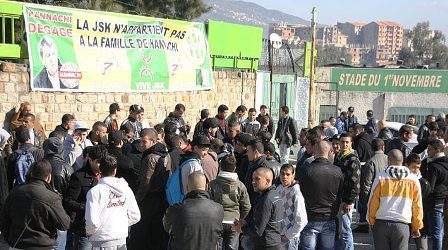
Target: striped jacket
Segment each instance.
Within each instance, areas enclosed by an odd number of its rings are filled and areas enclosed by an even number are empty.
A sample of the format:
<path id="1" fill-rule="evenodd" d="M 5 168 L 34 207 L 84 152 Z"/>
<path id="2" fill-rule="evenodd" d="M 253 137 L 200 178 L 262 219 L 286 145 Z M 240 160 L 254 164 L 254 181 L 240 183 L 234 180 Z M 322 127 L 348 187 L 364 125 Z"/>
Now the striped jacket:
<path id="1" fill-rule="evenodd" d="M 419 181 L 416 175 L 411 173 L 409 169 L 403 166 L 390 166 L 379 173 L 376 177 L 372 186 L 368 204 L 368 209 L 366 218 L 370 225 L 374 225 L 376 219 L 395 221 L 410 224 L 413 231 L 423 228 L 423 213 L 421 193 Z"/>

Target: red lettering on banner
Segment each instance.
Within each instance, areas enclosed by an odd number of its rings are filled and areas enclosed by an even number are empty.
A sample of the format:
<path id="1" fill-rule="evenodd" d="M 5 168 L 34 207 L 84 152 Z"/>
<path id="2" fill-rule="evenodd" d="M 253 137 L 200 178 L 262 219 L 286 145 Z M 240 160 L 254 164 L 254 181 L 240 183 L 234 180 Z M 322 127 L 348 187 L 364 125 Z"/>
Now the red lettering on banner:
<path id="1" fill-rule="evenodd" d="M 63 27 L 59 27 L 47 25 L 32 23 L 28 23 L 28 31 L 32 33 L 38 33 L 51 35 L 63 37 L 72 37 L 72 29 L 70 28 Z"/>

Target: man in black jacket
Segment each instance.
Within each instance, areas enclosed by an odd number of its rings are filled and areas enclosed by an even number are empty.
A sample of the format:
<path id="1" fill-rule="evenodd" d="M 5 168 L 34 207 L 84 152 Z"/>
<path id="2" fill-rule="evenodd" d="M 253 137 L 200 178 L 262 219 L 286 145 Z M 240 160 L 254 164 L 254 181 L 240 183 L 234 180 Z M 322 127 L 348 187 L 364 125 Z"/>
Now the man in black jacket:
<path id="1" fill-rule="evenodd" d="M 183 203 L 178 203 L 168 208 L 163 219 L 163 225 L 165 229 L 170 235 L 170 249 L 177 249 L 194 250 L 198 249 L 205 250 L 215 250 L 217 247 L 218 239 L 223 229 L 222 224 L 224 213 L 223 206 L 209 199 L 209 195 L 206 189 L 206 180 L 205 175 L 200 172 L 195 172 L 188 176 L 188 192 Z M 144 249 L 149 249 L 148 247 Z"/>
<path id="2" fill-rule="evenodd" d="M 252 181 L 253 190 L 258 193 L 259 197 L 256 201 L 251 212 L 245 220 L 244 219 L 236 220 L 234 224 L 234 228 L 237 232 L 241 232 L 245 235 L 249 236 L 256 249 L 264 249 L 281 250 L 281 230 L 284 210 L 282 201 L 278 193 L 272 184 L 273 178 L 273 172 L 270 168 L 262 167 L 256 170 L 253 174 Z M 244 248 L 245 242 L 241 242 Z"/>
<path id="3" fill-rule="evenodd" d="M 54 131 L 59 131 L 63 133 L 65 137 L 67 135 L 69 131 L 73 131 L 74 129 L 75 122 L 76 120 L 74 116 L 70 114 L 65 114 L 62 116 L 62 120 L 60 125 L 56 126 Z"/>
<path id="4" fill-rule="evenodd" d="M 247 149 L 247 154 L 249 162 L 244 182 L 243 182 L 247 188 L 251 203 L 252 206 L 254 206 L 255 202 L 259 195 L 252 185 L 253 181 L 253 175 L 255 171 L 259 168 L 264 167 L 268 167 L 267 161 L 266 159 L 266 155 L 264 155 L 264 146 L 260 139 L 254 139 L 249 142 Z M 271 178 L 271 182 L 275 181 Z"/>
<path id="5" fill-rule="evenodd" d="M 0 218 L 0 226 L 2 234 L 11 248 L 16 249 L 53 249 L 56 243 L 57 230 L 68 230 L 70 219 L 63 209 L 60 195 L 53 191 L 50 186 L 51 176 L 51 164 L 46 160 L 42 160 L 35 163 L 30 172 L 30 180 L 25 184 L 13 189 L 6 200 L 5 205 Z"/>
<path id="6" fill-rule="evenodd" d="M 117 161 L 117 166 L 116 173 L 115 177 L 120 178 L 124 178 L 134 193 L 137 189 L 137 180 L 138 176 L 136 170 L 134 169 L 134 165 L 132 159 L 127 156 L 123 154 L 122 149 L 124 143 L 123 140 L 123 131 L 111 131 L 108 135 L 108 153 L 115 157 Z"/>
<path id="7" fill-rule="evenodd" d="M 298 139 L 295 122 L 293 118 L 289 117 L 289 108 L 286 106 L 282 106 L 281 109 L 281 117 L 280 117 L 275 135 L 275 139 L 280 148 L 280 152 L 281 162 L 283 164 L 289 163 L 289 158 L 291 146 L 297 146 Z"/>
<path id="8" fill-rule="evenodd" d="M 432 206 L 429 212 L 429 233 L 432 237 L 433 249 L 442 249 L 442 244 L 444 235 L 443 228 L 444 227 L 443 218 L 445 200 L 448 196 L 448 160 L 443 152 L 444 152 L 444 144 L 439 140 L 436 139 L 429 142 L 428 147 L 428 171 L 427 176 L 423 176 L 430 184 L 432 192 L 431 200 L 432 202 Z"/>
<path id="9" fill-rule="evenodd" d="M 87 193 L 91 188 L 97 184 L 100 177 L 99 163 L 101 158 L 103 158 L 107 153 L 107 149 L 101 145 L 96 145 L 87 149 L 87 161 L 83 168 L 72 174 L 66 194 L 63 201 L 67 212 L 74 215 L 74 218 L 71 224 L 70 228 L 73 234 L 73 248 L 76 249 L 91 249 L 91 245 L 87 238 L 85 227 L 85 206 Z M 72 246 L 67 246 L 70 250 Z"/>
<path id="10" fill-rule="evenodd" d="M 71 174 L 73 173 L 73 169 L 68 163 L 64 161 L 63 156 L 63 146 L 62 141 L 56 137 L 52 137 L 44 141 L 43 147 L 44 153 L 44 158 L 50 162 L 52 169 L 52 179 L 50 183 L 54 190 L 55 190 L 61 195 L 65 194 L 69 183 Z"/>
<path id="11" fill-rule="evenodd" d="M 417 137 L 418 142 L 422 141 L 424 139 L 429 136 L 429 130 L 428 125 L 430 122 L 434 122 L 436 121 L 436 117 L 433 115 L 428 115 L 426 118 L 426 123 L 421 126 L 420 126 Z"/>
<path id="12" fill-rule="evenodd" d="M 349 133 L 345 133 L 340 135 L 340 144 L 341 152 L 335 157 L 334 164 L 340 168 L 344 176 L 344 183 L 342 193 L 341 218 L 339 218 L 342 224 L 342 228 L 340 232 L 341 236 L 336 245 L 336 249 L 353 249 L 353 235 L 350 227 L 351 221 L 352 210 L 360 189 L 360 183 L 361 165 L 357 153 L 352 148 L 352 135 Z"/>
<path id="13" fill-rule="evenodd" d="M 299 177 L 299 182 L 302 193 L 304 197 L 307 214 L 308 222 L 301 234 L 300 242 L 302 247 L 308 249 L 314 249 L 318 246 L 327 249 L 334 249 L 336 229 L 336 219 L 341 201 L 341 197 L 343 185 L 343 175 L 341 169 L 331 164 L 328 160 L 331 146 L 327 141 L 321 141 L 315 145 L 315 159 L 308 168 L 304 169 L 302 173 Z"/>
<path id="14" fill-rule="evenodd" d="M 358 123 L 356 123 L 350 127 L 350 132 L 353 134 L 354 138 L 353 145 L 353 149 L 357 152 L 359 159 L 361 162 L 365 162 L 373 156 L 373 151 L 371 147 L 372 142 L 373 138 L 372 135 L 365 132 L 363 126 Z"/>
<path id="15" fill-rule="evenodd" d="M 269 133 L 274 134 L 274 122 L 271 116 L 269 115 L 267 106 L 263 105 L 261 105 L 260 108 L 260 113 L 256 119 L 257 121 L 261 123 L 261 117 L 265 116 L 267 117 L 269 121 L 268 126 L 267 128 Z"/>
<path id="16" fill-rule="evenodd" d="M 181 135 L 188 135 L 190 131 L 190 127 L 191 128 L 189 124 L 185 122 L 182 116 L 184 115 L 186 109 L 184 105 L 180 103 L 176 105 L 174 111 L 170 113 L 169 114 L 166 118 L 163 123 L 166 125 L 166 124 L 171 123 L 175 124 L 177 128 L 177 133 Z"/>
<path id="17" fill-rule="evenodd" d="M 396 149 L 400 150 L 402 153 L 404 158 L 406 158 L 411 153 L 411 149 L 404 142 L 408 142 L 412 137 L 414 133 L 412 126 L 408 125 L 403 125 L 399 130 L 399 138 L 396 138 L 390 141 L 386 144 L 385 153 L 388 154 L 391 150 Z"/>
<path id="18" fill-rule="evenodd" d="M 393 139 L 393 134 L 391 130 L 387 127 L 387 121 L 385 120 L 381 120 L 377 123 L 379 131 L 379 132 L 377 137 L 383 140 L 386 144 L 391 140 Z"/>

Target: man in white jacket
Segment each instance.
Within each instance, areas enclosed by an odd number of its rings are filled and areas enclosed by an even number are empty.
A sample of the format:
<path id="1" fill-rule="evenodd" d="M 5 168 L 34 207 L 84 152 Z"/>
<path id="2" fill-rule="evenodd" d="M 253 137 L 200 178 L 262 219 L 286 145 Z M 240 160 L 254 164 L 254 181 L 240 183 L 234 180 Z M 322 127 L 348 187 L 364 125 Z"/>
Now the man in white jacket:
<path id="1" fill-rule="evenodd" d="M 100 160 L 100 169 L 102 176 L 97 185 L 88 191 L 87 196 L 85 217 L 86 223 L 86 232 L 90 242 L 92 243 L 93 249 L 109 249 L 126 250 L 126 239 L 128 235 L 128 227 L 136 223 L 140 220 L 140 211 L 133 193 L 124 179 L 115 177 L 117 166 L 117 160 L 112 156 L 108 155 Z"/>

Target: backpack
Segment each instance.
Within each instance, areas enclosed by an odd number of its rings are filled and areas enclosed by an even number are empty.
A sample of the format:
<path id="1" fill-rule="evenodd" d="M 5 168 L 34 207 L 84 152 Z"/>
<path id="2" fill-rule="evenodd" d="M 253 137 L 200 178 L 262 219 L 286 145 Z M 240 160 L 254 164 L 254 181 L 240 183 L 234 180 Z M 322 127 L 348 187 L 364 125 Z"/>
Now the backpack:
<path id="1" fill-rule="evenodd" d="M 17 155 L 15 162 L 15 168 L 16 178 L 15 183 L 16 185 L 20 185 L 25 184 L 27 174 L 32 165 L 35 161 L 35 160 L 31 150 L 23 151 L 19 149 L 15 151 Z"/>
<path id="2" fill-rule="evenodd" d="M 182 187 L 183 187 L 182 180 L 182 167 L 188 163 L 193 161 L 197 161 L 199 164 L 199 160 L 195 158 L 191 158 L 183 162 L 180 166 L 176 167 L 175 171 L 173 172 L 171 176 L 168 177 L 167 183 L 165 188 L 166 196 L 168 203 L 170 206 L 174 204 L 182 202 L 184 198 L 183 190 Z"/>

